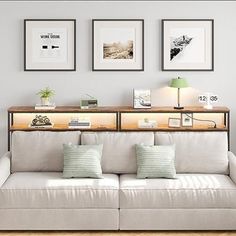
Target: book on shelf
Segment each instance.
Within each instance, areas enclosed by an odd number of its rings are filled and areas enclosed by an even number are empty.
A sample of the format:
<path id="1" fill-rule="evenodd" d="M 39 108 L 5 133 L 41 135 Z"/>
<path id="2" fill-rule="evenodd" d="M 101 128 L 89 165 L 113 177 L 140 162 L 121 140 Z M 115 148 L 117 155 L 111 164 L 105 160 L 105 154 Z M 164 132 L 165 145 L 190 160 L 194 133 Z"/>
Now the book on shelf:
<path id="1" fill-rule="evenodd" d="M 89 129 L 92 127 L 90 126 L 68 126 L 69 129 Z"/>
<path id="2" fill-rule="evenodd" d="M 36 104 L 35 106 L 35 110 L 49 110 L 57 108 L 56 107 L 55 103 L 47 105 L 40 104 Z"/>
<path id="3" fill-rule="evenodd" d="M 74 129 L 81 128 L 86 128 L 84 129 L 89 128 L 91 128 L 91 122 L 88 120 L 73 120 L 68 123 L 68 128 Z"/>

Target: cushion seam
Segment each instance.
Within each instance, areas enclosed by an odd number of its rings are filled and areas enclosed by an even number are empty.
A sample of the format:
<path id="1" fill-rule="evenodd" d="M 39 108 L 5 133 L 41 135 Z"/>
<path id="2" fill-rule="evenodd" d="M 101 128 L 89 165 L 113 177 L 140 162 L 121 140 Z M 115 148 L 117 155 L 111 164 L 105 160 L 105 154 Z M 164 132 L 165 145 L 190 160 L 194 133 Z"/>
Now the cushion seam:
<path id="1" fill-rule="evenodd" d="M 12 191 L 12 190 L 16 191 L 20 190 L 18 191 L 29 190 L 38 191 L 51 190 L 56 191 L 75 190 L 79 191 L 82 190 L 90 190 L 101 191 L 105 190 L 106 191 L 116 191 L 120 189 L 88 189 L 90 188 L 86 189 L 75 189 L 77 188 L 71 189 L 30 189 L 32 188 L 24 189 L 16 189 L 12 188 L 14 189 L 0 189 L 0 191 Z"/>
<path id="2" fill-rule="evenodd" d="M 123 191 L 134 191 L 132 190 L 137 191 L 137 190 L 141 191 L 139 190 L 144 191 L 194 191 L 192 190 L 197 191 L 204 191 L 202 190 L 207 191 L 211 190 L 220 191 L 224 191 L 222 190 L 229 191 L 236 191 L 236 189 L 216 189 L 212 188 L 202 189 L 197 189 L 191 188 L 193 189 L 120 189 L 121 191 L 125 190 Z"/>

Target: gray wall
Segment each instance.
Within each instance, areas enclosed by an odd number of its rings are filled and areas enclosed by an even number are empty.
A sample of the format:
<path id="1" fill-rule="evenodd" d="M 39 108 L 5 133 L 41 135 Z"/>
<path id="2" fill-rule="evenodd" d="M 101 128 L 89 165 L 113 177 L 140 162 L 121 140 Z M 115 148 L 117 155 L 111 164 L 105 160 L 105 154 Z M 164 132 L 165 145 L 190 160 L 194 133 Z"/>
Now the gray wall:
<path id="1" fill-rule="evenodd" d="M 174 105 L 176 98 L 174 91 L 166 87 L 170 79 L 179 75 L 187 78 L 192 87 L 183 91 L 183 104 L 188 105 L 197 105 L 197 95 L 201 92 L 213 92 L 219 95 L 220 99 L 219 105 L 228 106 L 231 110 L 231 138 L 232 150 L 236 152 L 236 130 L 236 106 L 234 106 L 236 77 L 235 61 L 236 51 L 235 43 L 236 35 L 236 2 L 102 2 L 34 2 L 0 2 L 0 65 L 1 95 L 0 104 L 0 154 L 7 150 L 7 107 L 14 105 L 32 105 L 39 101 L 35 93 L 42 87 L 49 86 L 55 90 L 57 94 L 55 101 L 57 105 L 71 105 L 78 104 L 79 100 L 83 94 L 88 93 L 98 98 L 100 105 L 132 105 L 132 88 L 152 88 L 152 105 Z M 215 72 L 164 72 L 160 71 L 161 47 L 160 39 L 161 35 L 160 21 L 164 18 L 213 18 L 215 22 Z M 23 21 L 26 18 L 77 18 L 77 62 L 78 70 L 74 72 L 23 72 Z M 91 22 L 92 18 L 143 18 L 145 22 L 145 72 L 91 72 Z"/>

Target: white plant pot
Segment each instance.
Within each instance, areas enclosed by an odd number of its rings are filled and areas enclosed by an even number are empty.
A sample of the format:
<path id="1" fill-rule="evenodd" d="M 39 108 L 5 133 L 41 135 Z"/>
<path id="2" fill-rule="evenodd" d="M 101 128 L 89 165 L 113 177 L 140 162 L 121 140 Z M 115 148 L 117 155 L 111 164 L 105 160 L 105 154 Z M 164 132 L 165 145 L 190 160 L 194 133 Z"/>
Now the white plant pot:
<path id="1" fill-rule="evenodd" d="M 41 98 L 41 104 L 44 105 L 50 105 L 50 99 L 48 98 Z"/>

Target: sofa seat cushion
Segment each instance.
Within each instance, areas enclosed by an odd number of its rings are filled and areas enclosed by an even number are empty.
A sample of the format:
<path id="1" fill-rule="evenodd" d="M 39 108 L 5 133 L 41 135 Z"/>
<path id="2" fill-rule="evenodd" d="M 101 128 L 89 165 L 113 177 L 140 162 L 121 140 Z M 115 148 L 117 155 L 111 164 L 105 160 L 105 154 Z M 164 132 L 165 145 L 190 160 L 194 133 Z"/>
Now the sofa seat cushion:
<path id="1" fill-rule="evenodd" d="M 20 208 L 29 209 L 46 208 L 50 209 L 63 208 L 77 209 L 84 208 L 118 208 L 119 204 L 119 176 L 112 174 L 104 174 L 102 179 L 79 178 L 69 179 L 64 179 L 61 172 L 21 172 L 12 174 L 0 189 L 0 209 L 6 208 L 15 209 Z"/>
<path id="2" fill-rule="evenodd" d="M 197 208 L 236 208 L 236 186 L 228 176 L 215 174 L 177 174 L 177 179 L 137 179 L 136 175 L 130 174 L 120 175 L 120 208 L 133 209 L 161 209 L 166 208 L 171 209 L 184 208 L 188 209 Z"/>

